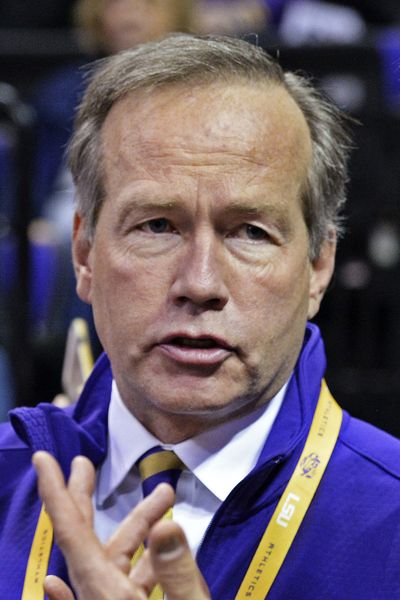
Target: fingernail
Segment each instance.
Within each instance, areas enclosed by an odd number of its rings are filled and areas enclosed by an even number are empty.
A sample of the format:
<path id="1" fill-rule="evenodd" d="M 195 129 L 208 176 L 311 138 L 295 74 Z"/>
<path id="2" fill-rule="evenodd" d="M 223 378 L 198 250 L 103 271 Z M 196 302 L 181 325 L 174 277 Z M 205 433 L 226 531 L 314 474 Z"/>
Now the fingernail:
<path id="1" fill-rule="evenodd" d="M 157 554 L 161 559 L 170 560 L 178 555 L 182 550 L 182 544 L 180 539 L 176 536 L 172 536 L 158 543 L 155 549 Z"/>

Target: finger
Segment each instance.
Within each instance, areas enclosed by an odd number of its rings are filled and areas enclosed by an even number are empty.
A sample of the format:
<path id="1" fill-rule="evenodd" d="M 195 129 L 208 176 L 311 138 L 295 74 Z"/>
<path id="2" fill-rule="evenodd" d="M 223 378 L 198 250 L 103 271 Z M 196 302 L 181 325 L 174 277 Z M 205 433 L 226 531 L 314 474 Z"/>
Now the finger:
<path id="1" fill-rule="evenodd" d="M 209 600 L 210 596 L 203 578 L 192 556 L 183 531 L 177 523 L 164 521 L 156 524 L 150 532 L 149 541 L 150 555 L 156 579 L 161 585 L 169 600 L 204 600 Z"/>
<path id="2" fill-rule="evenodd" d="M 165 513 L 172 505 L 174 501 L 174 492 L 172 487 L 167 484 L 159 484 L 157 488 L 138 505 L 122 522 L 116 531 L 112 536 L 106 545 L 107 555 L 127 574 L 130 569 L 130 560 L 134 553 L 140 545 L 147 537 L 150 529 L 156 521 L 162 518 Z"/>
<path id="3" fill-rule="evenodd" d="M 62 500 L 68 495 L 63 474 L 56 460 L 48 453 L 40 450 L 33 455 L 32 462 L 37 473 L 39 493 L 42 499 L 46 504 L 47 507 L 57 505 L 57 502 Z"/>
<path id="4" fill-rule="evenodd" d="M 75 556 L 77 565 L 80 557 L 85 560 L 85 552 L 94 552 L 99 545 L 91 529 L 87 524 L 81 512 L 77 507 L 66 486 L 63 474 L 56 460 L 47 452 L 39 451 L 34 454 L 32 461 L 37 472 L 39 493 L 44 503 L 52 521 L 57 542 L 63 551 Z"/>
<path id="5" fill-rule="evenodd" d="M 44 583 L 44 590 L 50 600 L 74 600 L 74 596 L 70 588 L 59 578 L 55 576 L 51 575 L 45 578 Z"/>
<path id="6" fill-rule="evenodd" d="M 71 405 L 72 401 L 66 395 L 62 394 L 57 394 L 54 398 L 52 402 L 52 404 L 60 408 L 65 408 Z"/>
<path id="7" fill-rule="evenodd" d="M 83 521 L 82 515 L 74 503 L 66 485 L 62 471 L 56 459 L 48 453 L 40 450 L 33 455 L 32 461 L 37 473 L 39 493 L 53 522 L 54 527 L 59 530 L 60 536 L 64 531 L 64 524 L 68 529 L 69 523 L 69 518 L 76 525 Z"/>
<path id="8" fill-rule="evenodd" d="M 93 511 L 92 495 L 94 491 L 95 481 L 95 471 L 92 463 L 85 456 L 78 456 L 73 459 L 71 466 L 71 474 L 68 483 L 68 489 L 72 498 L 81 512 L 86 521 L 92 525 Z"/>
<path id="9" fill-rule="evenodd" d="M 129 577 L 134 585 L 139 589 L 143 590 L 147 598 L 157 583 L 151 559 L 149 550 L 147 547 L 142 556 L 130 571 Z"/>
<path id="10" fill-rule="evenodd" d="M 147 597 L 142 590 L 137 590 L 128 577 L 119 570 L 108 558 L 100 542 L 76 505 L 65 483 L 60 467 L 52 456 L 44 452 L 37 452 L 34 457 L 33 461 L 37 471 L 40 492 L 54 526 L 55 537 L 67 563 L 69 576 L 78 598 L 83 599 L 109 600 L 111 598 L 128 598 L 132 600 L 139 600 Z M 61 593 L 59 582 L 58 589 L 55 593 Z M 61 596 L 61 600 L 70 600 L 70 598 L 65 598 Z M 66 591 L 64 587 L 61 592 L 65 595 Z M 56 594 L 55 600 L 59 600 Z"/>

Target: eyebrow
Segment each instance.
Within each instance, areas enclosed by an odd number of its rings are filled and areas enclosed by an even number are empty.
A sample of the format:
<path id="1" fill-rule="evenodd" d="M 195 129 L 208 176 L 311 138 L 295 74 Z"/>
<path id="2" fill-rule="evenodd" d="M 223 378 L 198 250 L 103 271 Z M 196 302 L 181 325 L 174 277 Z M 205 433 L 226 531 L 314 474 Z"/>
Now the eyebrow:
<path id="1" fill-rule="evenodd" d="M 229 202 L 227 206 L 223 208 L 223 212 L 234 212 L 238 214 L 253 214 L 255 215 L 264 213 L 275 214 L 277 217 L 283 214 L 282 210 L 274 206 L 269 205 L 266 201 L 262 201 L 255 203 L 247 204 L 240 200 L 236 201 L 234 200 Z M 153 195 L 151 199 L 138 196 L 127 202 L 123 209 L 123 212 L 129 212 L 138 208 L 142 208 L 150 210 L 165 209 L 169 210 L 177 207 L 181 204 L 181 200 L 177 199 L 167 199 L 165 198 L 155 199 Z"/>
<path id="2" fill-rule="evenodd" d="M 236 201 L 234 200 L 229 202 L 229 205 L 224 209 L 228 212 L 233 212 L 237 214 L 251 215 L 270 214 L 275 215 L 278 217 L 283 215 L 283 211 L 275 206 L 269 205 L 267 201 L 261 201 L 249 203 L 245 203 L 241 200 Z"/>
<path id="3" fill-rule="evenodd" d="M 266 216 L 272 218 L 283 232 L 289 233 L 291 228 L 287 213 L 275 205 L 271 205 L 265 200 L 257 200 L 247 203 L 240 198 L 231 200 L 228 205 L 222 208 L 221 213 L 225 218 L 229 217 L 250 218 Z M 164 197 L 157 198 L 153 196 L 149 199 L 144 196 L 136 196 L 135 198 L 128 201 L 123 208 L 118 220 L 121 225 L 131 212 L 143 212 L 144 218 L 149 213 L 160 210 L 169 213 L 180 207 L 183 203 L 179 198 L 167 199 Z"/>
<path id="4" fill-rule="evenodd" d="M 288 232 L 291 230 L 290 221 L 288 217 L 287 211 L 283 210 L 277 206 L 269 204 L 267 200 L 263 200 L 257 201 L 247 204 L 240 200 L 236 201 L 234 200 L 225 208 L 224 212 L 229 215 L 230 214 L 244 218 L 249 217 L 267 216 L 272 218 L 282 230 Z"/>
<path id="5" fill-rule="evenodd" d="M 119 224 L 122 224 L 129 214 L 133 212 L 150 212 L 158 210 L 165 210 L 169 212 L 177 206 L 178 202 L 177 200 L 168 200 L 164 198 L 160 198 L 159 200 L 155 200 L 153 195 L 151 199 L 147 199 L 143 196 L 136 196 L 135 198 L 128 201 L 124 204 L 118 219 Z"/>

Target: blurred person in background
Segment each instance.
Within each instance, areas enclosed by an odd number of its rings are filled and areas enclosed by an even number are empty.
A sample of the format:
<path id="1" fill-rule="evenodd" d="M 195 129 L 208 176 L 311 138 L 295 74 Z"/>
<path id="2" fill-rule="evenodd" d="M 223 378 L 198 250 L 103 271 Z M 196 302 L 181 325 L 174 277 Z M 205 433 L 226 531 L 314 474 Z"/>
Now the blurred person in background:
<path id="1" fill-rule="evenodd" d="M 194 11 L 194 20 L 196 31 L 203 34 L 211 33 L 230 34 L 235 34 L 256 33 L 265 30 L 269 23 L 270 17 L 270 13 L 267 0 L 197 0 Z"/>
<path id="2" fill-rule="evenodd" d="M 73 318 L 82 317 L 89 321 L 95 356 L 101 350 L 92 322 L 91 310 L 76 295 L 70 255 L 71 224 L 74 207 L 74 187 L 64 159 L 65 148 L 71 133 L 75 111 L 85 87 L 86 64 L 89 59 L 104 57 L 143 42 L 157 39 L 172 31 L 186 31 L 191 21 L 192 0 L 79 0 L 74 5 L 73 17 L 80 46 L 84 52 L 80 59 L 53 72 L 37 86 L 33 102 L 38 115 L 37 144 L 32 216 L 36 220 L 44 220 L 45 224 L 30 229 L 45 233 L 45 239 L 39 240 L 47 260 L 49 254 L 53 255 L 53 271 L 41 264 L 33 266 L 38 272 L 33 281 L 44 281 L 32 296 L 32 325 L 37 364 L 37 396 L 51 398 L 57 391 L 68 325 Z"/>
<path id="3" fill-rule="evenodd" d="M 190 28 L 192 8 L 192 0 L 78 0 L 74 6 L 73 15 L 79 42 L 84 54 L 78 62 L 61 68 L 40 83 L 32 100 L 37 112 L 39 125 L 38 134 L 38 155 L 34 194 L 36 207 L 34 211 L 35 216 L 43 215 L 42 208 L 47 202 L 55 189 L 68 187 L 68 181 L 62 168 L 65 146 L 71 133 L 74 114 L 84 89 L 84 64 L 90 59 L 105 56 L 147 41 L 151 41 L 173 31 L 186 31 Z"/>
<path id="4" fill-rule="evenodd" d="M 75 9 L 75 21 L 82 34 L 81 39 L 82 45 L 93 54 L 112 54 L 139 44 L 161 38 L 168 32 L 189 30 L 191 24 L 193 0 L 79 0 Z"/>
<path id="5" fill-rule="evenodd" d="M 393 16 L 393 11 L 362 9 L 359 2 L 349 0 L 340 2 L 320 0 L 198 0 L 195 7 L 195 18 L 196 30 L 201 33 L 222 33 L 234 35 L 268 33 L 276 36 L 276 40 L 292 45 L 328 43 L 352 43 L 361 39 L 366 34 L 366 19 L 370 18 L 381 19 Z"/>

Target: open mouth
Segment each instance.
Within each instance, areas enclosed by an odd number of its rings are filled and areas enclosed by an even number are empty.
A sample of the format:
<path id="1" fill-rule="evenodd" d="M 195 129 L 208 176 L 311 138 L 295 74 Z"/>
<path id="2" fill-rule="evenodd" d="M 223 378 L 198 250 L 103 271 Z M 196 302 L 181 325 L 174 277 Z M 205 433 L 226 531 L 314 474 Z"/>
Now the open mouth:
<path id="1" fill-rule="evenodd" d="M 217 343 L 214 339 L 210 338 L 198 338 L 196 339 L 184 337 L 175 337 L 170 340 L 169 343 L 178 346 L 192 348 L 197 349 L 195 348 L 202 349 L 210 349 L 222 347 L 221 345 Z"/>
<path id="2" fill-rule="evenodd" d="M 171 359 L 176 362 L 184 365 L 205 366 L 215 366 L 226 360 L 234 351 L 227 343 L 223 340 L 205 335 L 197 337 L 191 337 L 183 335 L 178 335 L 167 337 L 157 347 Z"/>

